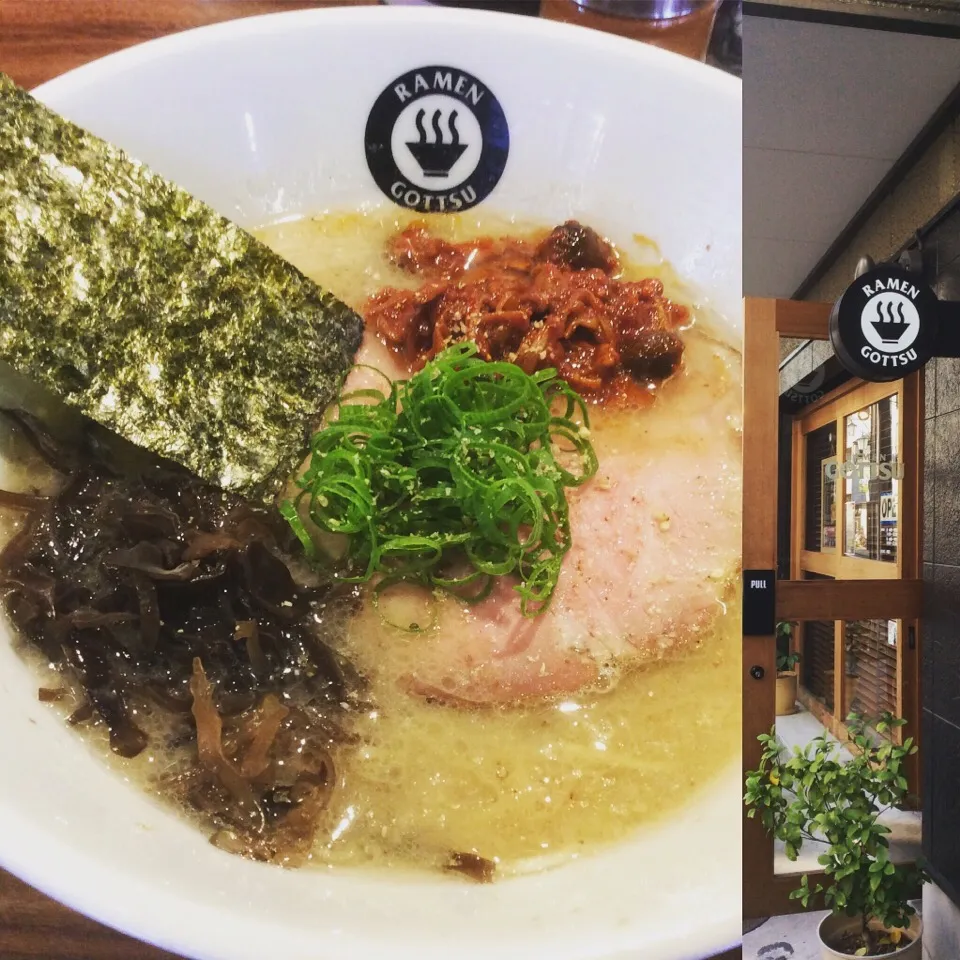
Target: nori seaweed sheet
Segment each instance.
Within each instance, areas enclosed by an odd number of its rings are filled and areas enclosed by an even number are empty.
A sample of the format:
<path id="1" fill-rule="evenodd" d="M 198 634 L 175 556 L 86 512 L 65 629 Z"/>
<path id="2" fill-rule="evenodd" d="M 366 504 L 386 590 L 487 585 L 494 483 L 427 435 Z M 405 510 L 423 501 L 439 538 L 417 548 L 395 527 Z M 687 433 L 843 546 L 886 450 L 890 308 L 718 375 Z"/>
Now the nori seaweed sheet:
<path id="1" fill-rule="evenodd" d="M 360 317 L 234 223 L 108 143 L 62 119 L 0 73 L 0 358 L 127 440 L 181 464 L 208 482 L 259 500 L 276 494 L 307 453 L 309 437 L 325 406 L 334 400 L 359 346 L 364 326 Z"/>

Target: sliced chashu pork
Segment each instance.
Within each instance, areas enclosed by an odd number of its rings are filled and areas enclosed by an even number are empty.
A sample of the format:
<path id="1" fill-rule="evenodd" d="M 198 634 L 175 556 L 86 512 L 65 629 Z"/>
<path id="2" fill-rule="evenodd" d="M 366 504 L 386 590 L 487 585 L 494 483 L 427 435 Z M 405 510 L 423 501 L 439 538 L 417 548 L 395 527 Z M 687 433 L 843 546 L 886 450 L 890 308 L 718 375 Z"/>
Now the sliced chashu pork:
<path id="1" fill-rule="evenodd" d="M 478 605 L 466 605 L 453 598 L 436 599 L 415 587 L 399 602 L 405 617 L 435 624 L 429 631 L 391 641 L 414 644 L 410 670 L 395 679 L 417 694 L 451 701 L 493 703 L 567 693 L 604 680 L 625 663 L 661 659 L 698 645 L 723 610 L 739 567 L 741 510 L 738 442 L 734 429 L 697 430 L 695 447 L 676 443 L 654 453 L 617 451 L 597 441 L 600 468 L 597 477 L 582 488 L 568 491 L 572 540 L 550 608 L 535 618 L 523 618 L 509 578 L 500 579 L 492 596 Z M 383 345 L 369 335 L 357 359 L 393 376 L 406 376 Z M 346 389 L 377 385 L 378 375 L 368 370 L 355 370 Z M 368 608 L 363 616 L 381 616 Z"/>

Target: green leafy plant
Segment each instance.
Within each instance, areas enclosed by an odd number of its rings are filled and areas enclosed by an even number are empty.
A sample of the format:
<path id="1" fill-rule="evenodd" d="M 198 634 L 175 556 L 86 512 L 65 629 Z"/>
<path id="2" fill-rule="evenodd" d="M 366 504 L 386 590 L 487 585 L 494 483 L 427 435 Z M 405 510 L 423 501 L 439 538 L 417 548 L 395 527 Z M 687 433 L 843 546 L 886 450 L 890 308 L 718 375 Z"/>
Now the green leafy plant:
<path id="1" fill-rule="evenodd" d="M 795 624 L 789 621 L 781 621 L 776 624 L 775 633 L 776 652 L 778 663 L 778 673 L 783 669 L 789 669 L 779 667 L 780 658 L 792 655 L 790 650 L 792 634 Z"/>
<path id="2" fill-rule="evenodd" d="M 778 642 L 784 640 L 789 641 L 795 624 L 790 621 L 782 621 L 777 623 L 775 630 L 775 635 Z"/>
<path id="3" fill-rule="evenodd" d="M 796 653 L 777 653 L 777 670 L 778 674 L 791 672 L 800 661 L 800 655 Z"/>
<path id="4" fill-rule="evenodd" d="M 790 651 L 790 643 L 795 623 L 788 621 L 782 621 L 777 623 L 775 630 L 775 635 L 777 651 L 777 670 L 778 674 L 792 671 L 800 659 L 800 655 Z"/>
<path id="5" fill-rule="evenodd" d="M 907 900 L 926 877 L 922 867 L 912 864 L 895 864 L 889 860 L 888 828 L 878 821 L 883 809 L 902 805 L 909 796 L 903 761 L 917 750 L 911 737 L 899 745 L 870 735 L 865 721 L 852 713 L 847 721 L 850 740 L 845 744 L 823 735 L 789 753 L 774 733 L 759 736 L 763 749 L 759 767 L 747 774 L 745 798 L 749 817 L 758 817 L 767 831 L 783 842 L 788 859 L 795 862 L 804 842 L 825 842 L 828 850 L 817 858 L 826 878 L 813 884 L 805 873 L 791 896 L 808 906 L 812 898 L 819 895 L 831 912 L 860 918 L 860 930 L 854 956 L 881 956 L 894 950 L 915 911 Z M 906 722 L 885 712 L 874 727 L 879 735 L 903 726 Z M 841 761 L 840 752 L 844 745 L 854 747 L 852 759 Z M 871 921 L 879 921 L 889 932 L 871 930 Z"/>

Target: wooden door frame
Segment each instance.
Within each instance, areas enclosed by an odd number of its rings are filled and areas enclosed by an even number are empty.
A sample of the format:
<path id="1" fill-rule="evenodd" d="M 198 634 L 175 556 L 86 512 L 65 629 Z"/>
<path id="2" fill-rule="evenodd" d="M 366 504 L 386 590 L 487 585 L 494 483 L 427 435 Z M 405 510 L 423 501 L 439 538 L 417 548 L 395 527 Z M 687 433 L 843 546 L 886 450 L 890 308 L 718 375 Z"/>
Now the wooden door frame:
<path id="1" fill-rule="evenodd" d="M 744 304 L 743 502 L 750 507 L 742 511 L 743 569 L 777 571 L 779 392 L 780 337 L 827 341 L 831 304 L 748 297 Z M 814 609 L 817 619 L 840 621 L 873 618 L 918 620 L 922 602 L 922 580 L 918 577 L 921 548 L 922 524 L 909 543 L 901 543 L 909 579 L 874 579 L 843 582 L 811 580 L 778 581 L 776 587 L 776 620 L 802 620 Z M 800 901 L 789 899 L 789 893 L 797 887 L 797 876 L 774 873 L 774 842 L 757 819 L 747 818 L 744 809 L 743 832 L 743 916 L 749 919 L 803 911 Z M 742 685 L 743 707 L 742 753 L 744 773 L 759 766 L 761 750 L 757 735 L 770 732 L 775 716 L 776 640 L 772 636 L 743 638 Z M 902 498 L 922 511 L 922 461 L 905 464 Z M 921 372 L 908 410 L 901 411 L 902 423 L 917 431 L 918 444 L 922 442 L 923 418 L 923 381 Z M 914 649 L 908 652 L 913 659 L 911 675 L 917 679 L 907 697 L 912 710 L 919 712 L 919 635 Z M 821 874 L 810 874 L 811 886 Z M 919 728 L 912 731 L 919 743 Z"/>

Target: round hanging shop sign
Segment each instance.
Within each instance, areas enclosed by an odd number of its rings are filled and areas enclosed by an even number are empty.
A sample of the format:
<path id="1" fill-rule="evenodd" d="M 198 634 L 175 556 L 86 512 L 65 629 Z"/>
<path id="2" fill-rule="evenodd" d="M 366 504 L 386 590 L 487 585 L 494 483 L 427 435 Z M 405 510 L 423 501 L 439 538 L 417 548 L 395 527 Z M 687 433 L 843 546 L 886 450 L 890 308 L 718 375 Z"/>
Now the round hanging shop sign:
<path id="1" fill-rule="evenodd" d="M 829 322 L 829 336 L 835 352 L 845 368 L 856 376 L 871 382 L 885 382 L 899 379 L 921 368 L 935 353 L 941 304 L 933 291 L 921 280 L 896 266 L 881 265 L 861 275 L 843 294 L 833 307 Z"/>

